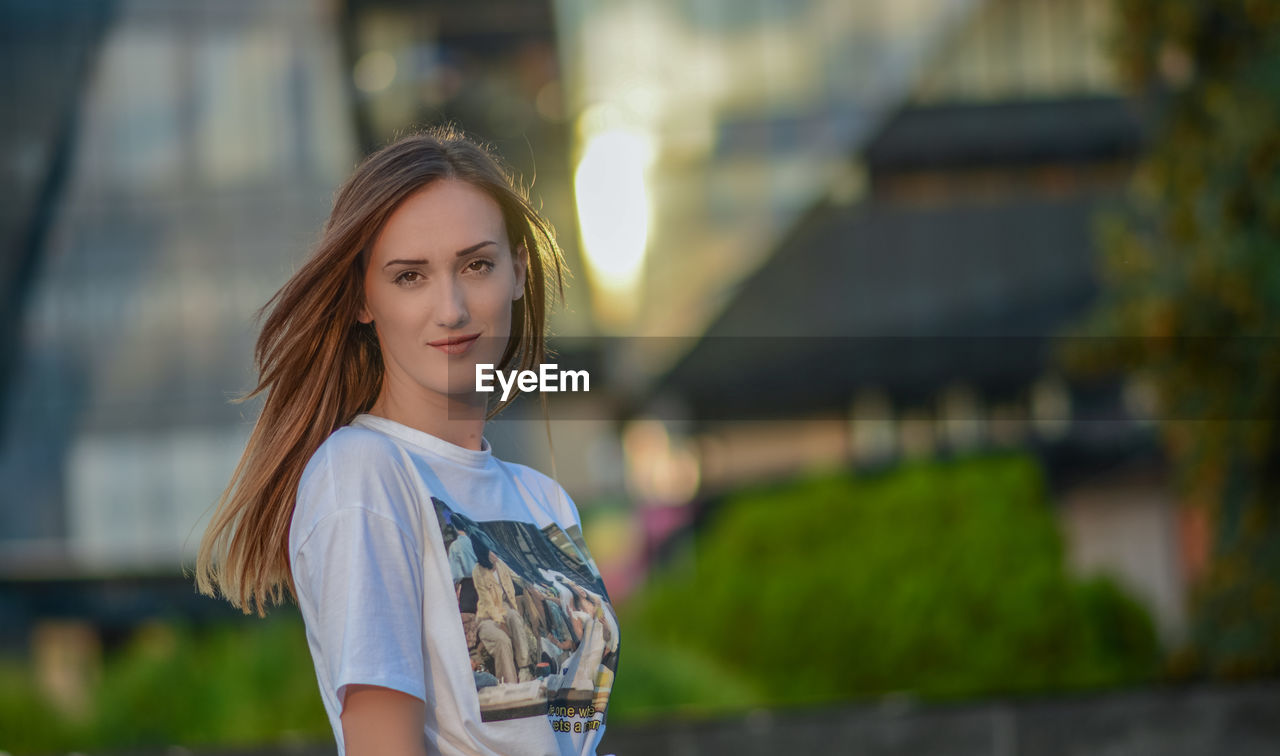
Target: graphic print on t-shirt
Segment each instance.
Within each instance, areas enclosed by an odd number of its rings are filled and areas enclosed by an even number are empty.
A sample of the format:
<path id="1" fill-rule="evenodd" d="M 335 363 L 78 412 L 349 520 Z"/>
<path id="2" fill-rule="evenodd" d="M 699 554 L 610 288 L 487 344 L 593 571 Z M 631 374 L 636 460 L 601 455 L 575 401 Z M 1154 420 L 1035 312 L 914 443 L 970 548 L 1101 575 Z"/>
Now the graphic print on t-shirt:
<path id="1" fill-rule="evenodd" d="M 540 530 L 533 523 L 507 520 L 477 522 L 432 497 L 448 558 L 484 722 L 542 715 L 552 717 L 553 728 L 599 728 L 595 715 L 606 708 L 619 655 L 619 627 L 598 569 L 589 555 L 577 525 L 565 530 L 554 523 Z"/>

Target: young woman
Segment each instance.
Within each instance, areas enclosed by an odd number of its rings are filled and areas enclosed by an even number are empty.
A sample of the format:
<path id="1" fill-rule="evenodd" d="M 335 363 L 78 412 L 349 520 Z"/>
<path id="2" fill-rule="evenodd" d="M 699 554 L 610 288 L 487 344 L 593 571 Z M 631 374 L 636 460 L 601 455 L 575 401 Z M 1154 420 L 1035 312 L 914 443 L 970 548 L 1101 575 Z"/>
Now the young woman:
<path id="1" fill-rule="evenodd" d="M 534 369 L 544 356 L 545 317 L 551 284 L 563 288 L 563 261 L 550 228 L 491 154 L 453 130 L 441 129 L 402 138 L 368 157 L 341 188 L 314 255 L 272 299 L 256 351 L 264 408 L 202 542 L 195 572 L 202 593 L 220 593 L 248 614 L 291 596 L 299 603 L 320 690 L 341 754 L 595 754 L 618 655 L 601 656 L 601 642 L 575 643 L 556 670 L 541 661 L 542 640 L 565 646 L 545 620 L 542 598 L 565 588 L 602 598 L 610 629 L 617 627 L 599 573 L 585 547 L 577 508 L 556 481 L 528 467 L 498 460 L 483 433 L 485 423 L 511 400 L 491 408 L 488 393 L 476 391 L 476 364 L 489 363 L 501 370 Z"/>

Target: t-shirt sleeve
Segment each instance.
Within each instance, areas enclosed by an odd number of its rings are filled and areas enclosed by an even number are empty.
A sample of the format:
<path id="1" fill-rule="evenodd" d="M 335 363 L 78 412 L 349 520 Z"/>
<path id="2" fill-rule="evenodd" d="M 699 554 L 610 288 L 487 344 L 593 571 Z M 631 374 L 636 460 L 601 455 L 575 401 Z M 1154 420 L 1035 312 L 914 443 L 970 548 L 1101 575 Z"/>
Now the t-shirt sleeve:
<path id="1" fill-rule="evenodd" d="M 362 507 L 347 506 L 321 517 L 299 548 L 294 567 L 298 589 L 312 597 L 316 620 L 313 629 L 321 657 L 316 664 L 323 665 L 341 706 L 344 702 L 347 684 L 378 685 L 398 690 L 425 700 L 422 648 L 423 575 L 421 554 L 414 539 L 394 519 Z"/>

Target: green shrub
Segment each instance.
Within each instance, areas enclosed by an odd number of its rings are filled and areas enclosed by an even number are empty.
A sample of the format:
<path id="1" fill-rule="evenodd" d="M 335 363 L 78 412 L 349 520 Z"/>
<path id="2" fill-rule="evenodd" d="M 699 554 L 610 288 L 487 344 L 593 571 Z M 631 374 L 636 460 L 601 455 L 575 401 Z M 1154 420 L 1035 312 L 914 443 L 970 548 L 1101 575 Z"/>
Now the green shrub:
<path id="1" fill-rule="evenodd" d="M 16 753 L 69 749 L 84 741 L 86 734 L 84 726 L 65 719 L 36 693 L 32 670 L 24 661 L 5 659 L 0 661 L 0 750 Z"/>
<path id="2" fill-rule="evenodd" d="M 1037 463 L 1025 457 L 999 457 L 944 463 L 919 463 L 866 480 L 849 474 L 827 475 L 732 496 L 697 538 L 691 564 L 662 571 L 622 609 L 625 640 L 693 650 L 758 683 L 769 705 L 805 704 L 905 692 L 927 698 L 1057 690 L 1144 680 L 1153 674 L 1160 655 L 1150 621 L 1138 606 L 1107 581 L 1076 584 L 1064 572 L 1061 543 Z M 627 695 L 627 670 L 620 670 L 618 690 Z"/>
<path id="3" fill-rule="evenodd" d="M 739 710 L 761 705 L 765 697 L 754 681 L 725 666 L 707 654 L 686 646 L 661 644 L 645 633 L 631 633 L 624 628 L 624 649 L 620 655 L 617 679 L 623 683 L 615 685 L 608 706 L 608 722 L 633 721 L 679 712 L 690 715 L 703 715 Z"/>
<path id="4" fill-rule="evenodd" d="M 10 661 L 0 664 L 0 749 L 18 753 L 133 747 L 244 745 L 292 741 L 331 742 L 332 733 L 321 702 L 301 620 L 295 614 L 282 610 L 268 619 L 198 628 L 182 622 L 155 622 L 141 628 L 123 648 L 107 653 L 93 696 L 93 709 L 84 722 L 68 721 L 39 696 L 31 682 L 33 674 L 26 662 Z"/>
<path id="5" fill-rule="evenodd" d="M 290 738 L 324 739 L 332 736 L 319 694 L 301 620 L 290 616 L 199 630 L 185 625 L 156 625 L 139 632 L 128 647 L 107 663 L 100 690 L 96 732 L 101 742 L 135 745 L 171 745 L 256 744 Z"/>
<path id="6" fill-rule="evenodd" d="M 799 705 L 905 692 L 928 698 L 1058 690 L 1146 681 L 1158 671 L 1160 656 L 1150 620 L 1141 608 L 1108 580 L 1071 581 L 1062 567 L 1062 548 L 1037 465 L 1027 458 L 998 458 L 912 465 L 875 478 L 830 475 L 737 494 L 698 537 L 692 560 L 660 572 L 620 610 L 624 644 L 608 716 L 611 723 L 679 712 L 702 714 L 762 706 Z M 283 610 L 269 618 L 206 628 L 162 622 L 144 628 L 124 647 L 107 655 L 88 722 L 67 722 L 35 694 L 25 663 L 0 663 L 0 748 L 16 753 L 131 747 L 241 745 L 294 740 L 329 742 L 332 736 L 320 699 L 300 617 Z"/>

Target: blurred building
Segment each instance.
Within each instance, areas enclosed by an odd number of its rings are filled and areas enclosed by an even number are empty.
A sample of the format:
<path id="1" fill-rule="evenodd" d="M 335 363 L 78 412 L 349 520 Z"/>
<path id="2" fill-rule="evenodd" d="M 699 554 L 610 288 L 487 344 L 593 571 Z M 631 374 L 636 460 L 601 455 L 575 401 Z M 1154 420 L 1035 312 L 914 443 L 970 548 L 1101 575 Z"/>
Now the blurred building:
<path id="1" fill-rule="evenodd" d="M 62 589 L 93 591 L 85 578 L 180 579 L 180 564 L 195 554 L 202 528 L 243 447 L 256 407 L 228 401 L 252 386 L 253 317 L 306 252 L 328 210 L 331 191 L 357 157 L 332 6 L 321 2 L 243 2 L 196 4 L 140 1 L 64 4 L 6 3 L 7 33 L 21 36 L 5 51 L 19 63 L 12 80 L 24 83 L 14 110 L 62 103 L 44 144 L 9 134 L 2 145 L 14 161 L 29 160 L 57 181 L 48 181 L 18 224 L 41 229 L 8 251 L 31 262 L 5 285 L 16 293 L 18 334 L 11 344 L 0 443 L 0 475 L 6 495 L 0 510 L 0 580 L 4 581 L 5 625 L 12 629 L 53 601 L 64 611 L 128 611 L 129 597 L 114 602 L 68 597 Z M 88 9 L 104 19 L 95 37 L 75 50 L 80 75 L 49 92 L 39 82 L 54 84 L 51 49 Z"/>
<path id="2" fill-rule="evenodd" d="M 596 314 L 605 333 L 643 337 L 697 337 L 729 298 L 735 285 L 768 257 L 777 238 L 807 206 L 833 186 L 856 193 L 857 169 L 844 158 L 850 145 L 864 141 L 905 96 L 939 46 L 977 5 L 973 0 L 752 2 L 667 0 L 591 2 L 560 0 L 556 3 L 567 105 L 574 127 L 575 182 L 586 276 L 596 291 Z M 639 369 L 659 374 L 675 344 L 654 339 L 647 347 L 654 351 Z"/>
<path id="3" fill-rule="evenodd" d="M 1042 458 L 1066 538 L 1071 566 L 1081 573 L 1108 572 L 1145 601 L 1166 641 L 1179 639 L 1184 631 L 1184 592 L 1193 554 L 1182 548 L 1185 522 L 1172 492 L 1139 384 L 1079 384 L 1057 361 L 1065 328 L 1084 313 L 1098 294 L 1096 218 L 1119 203 L 1143 140 L 1143 123 L 1111 78 L 1104 45 L 1109 17 L 1107 3 L 1072 0 L 1033 3 L 989 0 L 954 18 L 917 66 L 876 120 L 843 132 L 844 146 L 826 153 L 827 172 L 813 171 L 805 205 L 789 214 L 776 196 L 791 150 L 820 140 L 821 115 L 798 119 L 793 108 L 762 109 L 753 120 L 727 116 L 712 121 L 717 164 L 733 163 L 734 145 L 744 141 L 764 169 L 756 186 L 740 175 L 735 191 L 773 194 L 774 227 L 752 218 L 752 234 L 770 244 L 761 264 L 730 286 L 705 284 L 703 301 L 727 300 L 651 390 L 652 414 L 661 427 L 637 433 L 652 438 L 633 470 L 669 469 L 666 478 L 642 480 L 640 497 L 657 506 L 646 516 L 656 537 L 692 518 L 698 502 L 746 484 L 817 468 L 882 467 L 906 458 L 946 456 L 984 449 L 1025 448 Z M 833 112 L 855 112 L 860 101 L 851 95 L 839 105 Z M 691 269 L 693 256 L 672 256 Z"/>
<path id="4" fill-rule="evenodd" d="M 243 448 L 257 405 L 228 402 L 253 385 L 254 314 L 304 257 L 329 209 L 332 192 L 364 153 L 414 126 L 453 120 L 503 153 L 559 231 L 575 280 L 553 326 L 566 361 L 591 365 L 607 383 L 554 422 L 554 459 L 536 402 L 523 402 L 492 426 L 500 454 L 554 473 L 582 504 L 615 502 L 588 535 L 611 588 L 624 592 L 644 554 L 627 502 L 649 503 L 640 519 L 655 540 L 687 519 L 687 503 L 753 480 L 825 464 L 889 464 L 900 457 L 1007 443 L 1045 449 L 1080 569 L 1120 569 L 1154 605 L 1165 627 L 1177 628 L 1178 577 L 1169 500 L 1143 428 L 1079 423 L 1087 410 L 1115 419 L 1141 386 L 1086 392 L 1050 369 L 1045 344 L 1052 327 L 1085 308 L 1095 292 L 1089 217 L 1122 187 L 1138 143 L 1137 124 L 1112 85 L 1101 46 L 1108 0 L 803 0 L 719 0 L 259 1 L 87 0 L 67 5 L 5 0 L 2 55 L 11 70 L 2 143 L 11 198 L 0 221 L 11 240 L 0 277 L 7 294 L 0 399 L 0 636 L 19 643 L 38 616 L 90 616 L 125 626 L 142 616 L 197 602 L 177 566 L 192 559 L 205 523 Z M 654 397 L 656 421 L 621 424 L 642 397 Z M 971 350 L 960 337 L 997 335 L 996 354 Z M 806 356 L 796 334 L 835 340 Z M 900 349 L 932 339 L 936 349 L 917 360 Z"/>
<path id="5" fill-rule="evenodd" d="M 811 203 L 833 189 L 854 196 L 861 190 L 859 167 L 846 158 L 850 145 L 864 141 L 907 95 L 930 57 L 977 5 L 973 0 L 756 2 L 669 0 L 556 1 L 555 5 L 565 109 L 572 129 L 570 151 L 582 266 L 578 277 L 590 286 L 594 333 L 601 335 L 593 352 L 611 390 L 602 408 L 575 408 L 574 417 L 602 417 L 609 422 L 557 422 L 566 458 L 602 482 L 596 488 L 601 501 L 688 500 L 697 488 L 698 459 L 666 426 L 638 423 L 619 430 L 614 419 L 633 416 L 635 405 L 732 298 L 736 287 L 769 258 L 782 234 Z M 648 508 L 639 528 L 628 505 L 620 504 L 611 517 L 597 516 L 595 541 L 610 544 L 599 560 L 612 589 L 623 596 L 643 568 L 645 547 L 680 523 L 671 508 Z M 625 471 L 626 491 L 618 491 L 616 471 Z"/>

